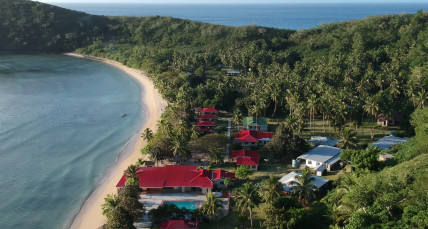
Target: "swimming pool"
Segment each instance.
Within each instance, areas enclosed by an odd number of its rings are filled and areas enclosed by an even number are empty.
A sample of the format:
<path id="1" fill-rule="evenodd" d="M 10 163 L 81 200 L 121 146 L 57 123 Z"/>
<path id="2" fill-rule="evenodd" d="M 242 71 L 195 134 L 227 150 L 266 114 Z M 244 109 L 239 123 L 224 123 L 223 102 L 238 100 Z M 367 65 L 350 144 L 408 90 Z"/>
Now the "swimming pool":
<path id="1" fill-rule="evenodd" d="M 183 208 L 183 207 L 190 210 L 194 210 L 194 209 L 198 208 L 199 202 L 195 201 L 162 201 L 162 205 L 167 204 L 173 204 L 177 206 L 179 208 Z"/>

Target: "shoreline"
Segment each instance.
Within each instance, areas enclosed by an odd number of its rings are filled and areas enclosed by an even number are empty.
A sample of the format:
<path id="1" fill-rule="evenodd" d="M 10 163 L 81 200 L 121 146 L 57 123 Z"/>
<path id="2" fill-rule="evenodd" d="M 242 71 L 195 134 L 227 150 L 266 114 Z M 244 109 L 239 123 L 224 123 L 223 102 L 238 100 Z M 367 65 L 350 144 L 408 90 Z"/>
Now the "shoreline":
<path id="1" fill-rule="evenodd" d="M 125 169 L 130 165 L 138 161 L 142 156 L 140 151 L 147 143 L 140 137 L 140 133 L 147 127 L 156 132 L 157 126 L 157 122 L 160 118 L 167 104 L 154 87 L 152 80 L 139 70 L 133 69 L 113 60 L 74 53 L 66 53 L 63 55 L 79 58 L 83 58 L 101 62 L 117 68 L 128 74 L 139 86 L 141 90 L 141 105 L 143 109 L 141 120 L 143 121 L 137 133 L 134 134 L 122 150 L 115 163 L 112 169 L 106 173 L 96 188 L 86 200 L 73 219 L 70 229 L 93 229 L 98 228 L 106 222 L 106 218 L 102 214 L 101 206 L 104 202 L 104 198 L 109 194 L 117 194 L 116 185 L 122 176 Z"/>

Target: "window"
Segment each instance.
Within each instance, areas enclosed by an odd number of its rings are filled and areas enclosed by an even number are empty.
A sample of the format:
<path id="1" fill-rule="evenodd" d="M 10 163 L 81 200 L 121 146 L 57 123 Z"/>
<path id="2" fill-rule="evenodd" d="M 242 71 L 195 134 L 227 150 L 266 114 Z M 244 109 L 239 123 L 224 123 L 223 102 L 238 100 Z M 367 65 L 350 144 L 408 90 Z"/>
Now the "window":
<path id="1" fill-rule="evenodd" d="M 308 160 L 307 163 L 308 164 L 312 165 L 312 161 L 310 160 Z"/>

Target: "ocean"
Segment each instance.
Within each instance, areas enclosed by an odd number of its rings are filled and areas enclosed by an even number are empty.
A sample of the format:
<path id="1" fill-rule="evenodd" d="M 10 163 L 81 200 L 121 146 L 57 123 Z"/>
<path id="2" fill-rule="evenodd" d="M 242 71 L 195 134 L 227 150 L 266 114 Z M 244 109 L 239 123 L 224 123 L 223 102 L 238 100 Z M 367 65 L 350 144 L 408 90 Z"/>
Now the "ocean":
<path id="1" fill-rule="evenodd" d="M 59 2 L 53 4 L 66 8 L 81 11 L 92 14 L 111 16 L 167 16 L 204 22 L 232 26 L 236 26 L 257 25 L 261 26 L 295 30 L 313 28 L 323 24 L 342 21 L 361 19 L 375 15 L 393 14 L 414 13 L 421 9 L 427 12 L 428 8 L 428 2 L 422 3 L 347 3 L 287 4 L 163 4 L 105 3 L 101 4 L 89 3 L 69 3 Z"/>
<path id="2" fill-rule="evenodd" d="M 61 56 L 23 56 L 9 55 L 0 57 L 0 214 L 0 228 L 29 228 L 52 229 L 69 227 L 74 217 L 86 199 L 101 181 L 107 171 L 113 166 L 119 155 L 141 125 L 140 87 L 122 71 L 104 64 L 83 59 Z M 56 5 L 93 14 L 117 16 L 168 16 L 224 25 L 235 26 L 256 25 L 270 27 L 292 29 L 304 29 L 316 27 L 324 23 L 360 19 L 373 15 L 413 13 L 420 9 L 428 11 L 428 3 L 364 4 L 283 4 L 261 5 L 218 5 L 108 4 L 56 3 Z M 121 113 L 129 114 L 121 119 Z"/>
<path id="3" fill-rule="evenodd" d="M 32 228 L 49 229 L 68 228 L 77 212 L 108 171 L 114 164 L 121 152 L 133 136 L 137 134 L 142 123 L 141 90 L 135 81 L 120 70 L 105 64 L 84 59 L 62 56 L 22 56 L 9 55 L 0 57 L 0 209 L 0 228 Z M 121 115 L 126 112 L 127 116 L 122 119 Z"/>

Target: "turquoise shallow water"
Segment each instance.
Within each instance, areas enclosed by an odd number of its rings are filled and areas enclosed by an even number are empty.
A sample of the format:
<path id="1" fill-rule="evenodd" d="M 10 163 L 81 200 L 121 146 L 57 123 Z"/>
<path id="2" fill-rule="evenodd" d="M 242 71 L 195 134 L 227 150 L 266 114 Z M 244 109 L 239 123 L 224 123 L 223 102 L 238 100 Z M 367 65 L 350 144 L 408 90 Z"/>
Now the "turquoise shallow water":
<path id="1" fill-rule="evenodd" d="M 0 228 L 67 228 L 86 199 L 100 182 L 108 169 L 112 167 L 121 151 L 132 136 L 136 134 L 141 124 L 142 109 L 140 99 L 141 90 L 137 83 L 120 70 L 104 64 L 83 59 L 61 56 L 0 56 Z M 129 114 L 122 119 L 121 114 L 125 112 Z"/>

